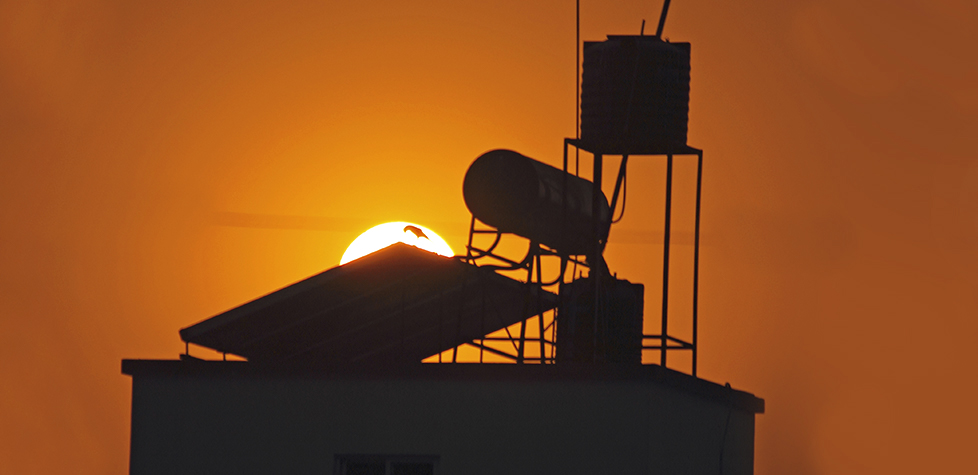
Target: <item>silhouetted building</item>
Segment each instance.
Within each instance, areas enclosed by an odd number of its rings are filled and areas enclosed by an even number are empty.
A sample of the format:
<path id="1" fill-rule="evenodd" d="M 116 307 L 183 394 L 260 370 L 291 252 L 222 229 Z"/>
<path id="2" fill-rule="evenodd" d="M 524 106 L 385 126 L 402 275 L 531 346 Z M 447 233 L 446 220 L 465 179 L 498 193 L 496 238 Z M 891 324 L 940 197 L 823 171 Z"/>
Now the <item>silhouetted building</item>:
<path id="1" fill-rule="evenodd" d="M 578 474 L 753 474 L 754 415 L 763 412 L 765 402 L 748 393 L 696 378 L 700 206 L 703 152 L 687 145 L 690 45 L 660 40 L 669 1 L 665 1 L 656 36 L 610 36 L 607 41 L 585 43 L 580 138 L 564 140 L 563 170 L 508 150 L 490 150 L 475 161 L 466 174 L 462 192 L 472 214 L 466 255 L 448 259 L 400 243 L 324 272 L 180 331 L 189 353 L 174 361 L 123 360 L 123 372 L 133 377 L 131 464 L 132 474 L 263 473 L 359 475 Z M 628 156 L 657 155 L 666 157 L 660 333 L 644 335 L 644 285 L 616 278 L 607 268 L 603 254 L 620 201 L 624 213 Z M 674 155 L 697 157 L 693 230 L 691 332 L 683 340 L 669 325 L 671 209 Z M 591 180 L 568 173 L 570 146 L 593 155 Z M 622 156 L 611 201 L 602 193 L 603 156 Z M 202 361 L 189 355 L 190 343 L 244 357 L 248 361 Z M 528 249 L 524 257 L 503 255 L 497 247 L 503 235 L 525 240 Z M 479 363 L 485 354 L 517 364 L 465 364 L 457 358 L 462 347 L 477 350 Z M 689 352 L 691 375 L 667 368 L 668 352 Z M 659 351 L 659 365 L 642 365 L 642 351 Z M 543 261 L 556 262 L 557 278 L 544 277 Z M 476 238 L 489 236 L 488 246 L 475 243 Z"/>
<path id="2" fill-rule="evenodd" d="M 655 365 L 543 361 L 556 364 L 422 364 L 419 360 L 509 325 L 529 314 L 521 303 L 524 284 L 456 259 L 445 258 L 399 243 L 341 267 L 337 267 L 180 331 L 185 341 L 250 357 L 248 361 L 202 361 L 188 355 L 171 361 L 123 360 L 123 372 L 133 377 L 130 468 L 132 474 L 179 473 L 442 474 L 557 474 L 634 473 L 749 474 L 753 472 L 754 415 L 763 411 L 763 401 L 754 396 Z M 558 300 L 542 293 L 529 299 L 551 309 Z"/>

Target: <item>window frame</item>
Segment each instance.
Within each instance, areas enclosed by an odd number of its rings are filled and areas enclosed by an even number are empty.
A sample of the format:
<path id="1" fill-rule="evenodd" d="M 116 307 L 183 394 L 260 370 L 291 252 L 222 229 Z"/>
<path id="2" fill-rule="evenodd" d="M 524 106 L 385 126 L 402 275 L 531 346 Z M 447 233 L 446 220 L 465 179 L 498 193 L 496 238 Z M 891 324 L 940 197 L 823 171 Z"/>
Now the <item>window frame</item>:
<path id="1" fill-rule="evenodd" d="M 439 475 L 439 456 L 428 454 L 374 454 L 352 453 L 350 454 L 335 454 L 333 475 L 347 475 L 347 467 L 349 463 L 384 463 L 385 471 L 385 475 L 391 475 L 393 464 L 402 463 L 429 463 L 432 467 L 432 475 Z"/>

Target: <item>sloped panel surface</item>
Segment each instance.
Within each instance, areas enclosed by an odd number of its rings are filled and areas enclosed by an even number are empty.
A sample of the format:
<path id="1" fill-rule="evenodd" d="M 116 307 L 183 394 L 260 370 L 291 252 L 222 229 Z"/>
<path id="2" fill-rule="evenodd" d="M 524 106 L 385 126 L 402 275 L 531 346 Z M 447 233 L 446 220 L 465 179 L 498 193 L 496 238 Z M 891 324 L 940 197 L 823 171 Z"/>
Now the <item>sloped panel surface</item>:
<path id="1" fill-rule="evenodd" d="M 399 243 L 345 265 L 333 268 L 180 331 L 181 337 L 186 342 L 245 357 L 251 361 L 280 362 L 334 366 L 358 364 L 392 364 L 417 362 L 426 357 L 462 344 L 555 307 L 558 302 L 555 295 L 481 268 Z"/>

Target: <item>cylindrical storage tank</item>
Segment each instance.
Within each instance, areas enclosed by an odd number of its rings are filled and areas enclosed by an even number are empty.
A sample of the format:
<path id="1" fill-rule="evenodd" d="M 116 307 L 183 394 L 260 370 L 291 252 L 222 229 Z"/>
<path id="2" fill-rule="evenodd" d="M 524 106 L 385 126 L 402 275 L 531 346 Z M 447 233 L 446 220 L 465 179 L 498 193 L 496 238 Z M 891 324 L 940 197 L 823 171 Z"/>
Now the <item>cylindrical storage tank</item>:
<path id="1" fill-rule="evenodd" d="M 594 251 L 597 239 L 606 239 L 610 225 L 610 211 L 607 199 L 603 193 L 599 193 L 598 232 L 596 238 L 592 207 L 593 183 L 512 151 L 499 149 L 483 153 L 469 168 L 463 181 L 463 197 L 468 208 L 477 219 L 504 232 L 513 233 L 549 247 L 567 255 L 585 255 Z M 563 188 L 565 181 L 567 186 L 565 206 Z"/>
<path id="2" fill-rule="evenodd" d="M 655 36 L 609 36 L 605 42 L 585 42 L 581 99 L 581 141 L 592 149 L 611 154 L 632 154 L 665 153 L 685 146 L 687 137 L 690 72 L 690 43 L 667 43 Z"/>

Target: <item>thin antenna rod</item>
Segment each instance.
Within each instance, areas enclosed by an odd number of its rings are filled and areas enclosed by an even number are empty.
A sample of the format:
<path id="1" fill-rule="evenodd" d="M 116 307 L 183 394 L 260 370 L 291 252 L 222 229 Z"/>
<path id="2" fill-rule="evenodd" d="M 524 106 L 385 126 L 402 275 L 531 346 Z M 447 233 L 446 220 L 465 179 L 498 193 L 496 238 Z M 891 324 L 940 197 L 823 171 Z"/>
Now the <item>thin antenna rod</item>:
<path id="1" fill-rule="evenodd" d="M 660 17 L 657 29 L 656 36 L 661 39 L 670 3 L 670 0 L 665 0 L 662 11 Z"/>
<path id="2" fill-rule="evenodd" d="M 576 81 L 575 98 L 575 139 L 580 140 L 580 104 L 581 82 L 581 55 L 580 22 L 580 0 L 576 0 L 576 38 L 575 42 L 576 58 L 576 70 L 575 77 Z M 575 176 L 579 176 L 579 148 L 575 146 Z"/>

